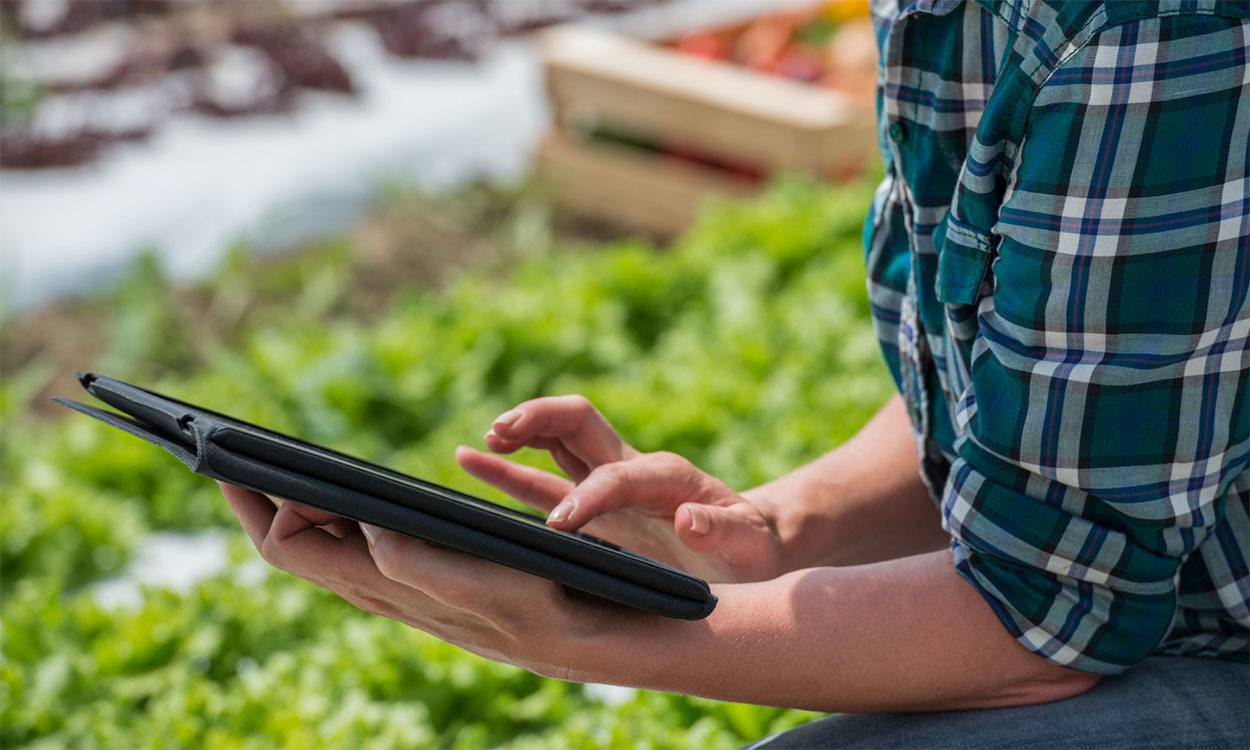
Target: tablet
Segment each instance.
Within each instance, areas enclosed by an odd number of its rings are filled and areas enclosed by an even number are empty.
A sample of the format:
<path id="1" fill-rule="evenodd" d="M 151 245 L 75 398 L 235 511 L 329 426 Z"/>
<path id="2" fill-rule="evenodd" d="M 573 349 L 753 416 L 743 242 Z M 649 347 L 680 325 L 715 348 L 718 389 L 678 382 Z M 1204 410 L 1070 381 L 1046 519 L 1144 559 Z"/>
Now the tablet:
<path id="1" fill-rule="evenodd" d="M 540 518 L 429 482 L 213 411 L 89 371 L 76 377 L 88 392 L 118 412 L 59 398 L 54 401 L 168 450 L 195 473 L 388 529 L 549 579 L 565 586 L 658 615 L 691 620 L 707 617 L 717 602 L 704 580 L 591 535 L 552 529 Z"/>

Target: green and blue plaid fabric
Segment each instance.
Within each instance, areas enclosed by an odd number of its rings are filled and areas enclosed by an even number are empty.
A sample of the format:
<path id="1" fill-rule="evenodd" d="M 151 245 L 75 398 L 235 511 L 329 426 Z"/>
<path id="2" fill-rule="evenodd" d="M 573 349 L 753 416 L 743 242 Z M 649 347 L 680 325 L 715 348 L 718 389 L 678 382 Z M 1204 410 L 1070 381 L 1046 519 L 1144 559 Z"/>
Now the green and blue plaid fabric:
<path id="1" fill-rule="evenodd" d="M 881 346 L 911 414 L 923 471 L 951 534 L 955 565 L 1024 646 L 1058 664 L 1095 673 L 1118 673 L 1156 652 L 1247 659 L 1250 621 L 1250 376 L 1250 1 L 1189 0 L 1116 2 L 885 0 L 872 8 L 882 56 L 877 112 L 886 172 L 864 230 L 869 294 Z"/>

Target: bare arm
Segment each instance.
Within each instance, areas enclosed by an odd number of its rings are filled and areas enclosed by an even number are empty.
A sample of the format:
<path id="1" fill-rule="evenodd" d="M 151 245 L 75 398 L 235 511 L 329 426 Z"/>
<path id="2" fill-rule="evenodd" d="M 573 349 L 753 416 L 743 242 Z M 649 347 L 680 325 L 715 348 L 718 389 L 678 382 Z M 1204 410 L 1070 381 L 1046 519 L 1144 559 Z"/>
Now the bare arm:
<path id="1" fill-rule="evenodd" d="M 598 680 L 624 678 L 630 684 L 727 700 L 844 712 L 942 710 L 1026 705 L 1056 700 L 1082 693 L 1098 682 L 1097 676 L 1056 666 L 1022 648 L 1000 623 L 980 595 L 956 573 L 946 550 L 869 565 L 801 570 L 767 582 L 716 586 L 721 602 L 711 617 L 698 623 L 662 622 L 640 618 L 590 648 L 600 659 L 609 654 L 618 656 L 610 664 L 597 663 L 587 676 Z"/>
<path id="2" fill-rule="evenodd" d="M 868 565 L 804 569 L 766 582 L 714 586 L 721 603 L 708 619 L 692 622 L 667 619 L 572 594 L 555 583 L 392 532 L 363 527 L 365 534 L 333 515 L 291 503 L 276 504 L 254 492 L 223 485 L 227 498 L 262 554 L 271 563 L 333 591 L 362 609 L 393 618 L 478 654 L 560 679 L 615 683 L 737 701 L 835 711 L 893 711 L 992 707 L 1046 702 L 1077 694 L 1096 684 L 1097 677 L 1053 665 L 1024 649 L 1009 635 L 974 589 L 957 575 L 945 550 Z"/>

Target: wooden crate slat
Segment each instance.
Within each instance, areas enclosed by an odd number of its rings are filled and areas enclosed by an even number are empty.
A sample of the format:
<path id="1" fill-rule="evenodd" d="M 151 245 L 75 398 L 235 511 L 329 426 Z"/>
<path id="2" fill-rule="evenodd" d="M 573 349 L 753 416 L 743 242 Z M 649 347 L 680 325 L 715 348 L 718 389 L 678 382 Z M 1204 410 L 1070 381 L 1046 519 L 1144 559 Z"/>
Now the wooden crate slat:
<path id="1" fill-rule="evenodd" d="M 537 169 L 540 177 L 559 193 L 562 205 L 578 214 L 660 235 L 671 235 L 686 229 L 701 204 L 710 195 L 747 195 L 758 190 L 758 183 L 715 169 L 639 152 L 623 147 L 583 139 L 554 130 L 548 134 L 538 152 Z"/>

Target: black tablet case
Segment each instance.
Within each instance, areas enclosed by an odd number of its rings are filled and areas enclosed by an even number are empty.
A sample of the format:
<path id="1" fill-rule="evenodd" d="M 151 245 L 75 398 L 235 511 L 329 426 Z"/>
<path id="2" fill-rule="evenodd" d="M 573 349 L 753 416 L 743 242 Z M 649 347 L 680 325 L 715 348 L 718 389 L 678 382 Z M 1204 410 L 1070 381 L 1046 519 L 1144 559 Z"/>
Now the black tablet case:
<path id="1" fill-rule="evenodd" d="M 590 535 L 553 530 L 523 513 L 409 476 L 126 383 L 89 372 L 77 376 L 87 391 L 122 414 L 59 398 L 52 400 L 166 449 L 196 473 L 382 527 L 550 579 L 568 587 L 658 615 L 691 620 L 708 616 L 717 602 L 705 581 Z"/>

